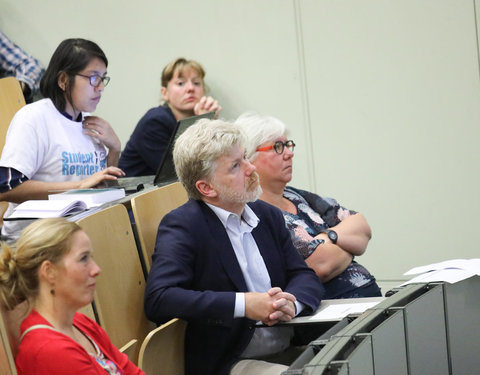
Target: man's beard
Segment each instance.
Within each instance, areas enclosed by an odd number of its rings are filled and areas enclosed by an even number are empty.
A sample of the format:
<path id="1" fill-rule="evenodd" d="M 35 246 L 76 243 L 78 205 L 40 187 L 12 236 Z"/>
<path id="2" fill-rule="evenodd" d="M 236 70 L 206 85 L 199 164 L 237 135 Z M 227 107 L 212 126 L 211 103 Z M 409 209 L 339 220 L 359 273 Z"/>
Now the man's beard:
<path id="1" fill-rule="evenodd" d="M 259 177 L 257 173 L 253 172 L 248 181 L 248 186 L 245 192 L 241 193 L 236 192 L 221 184 L 214 184 L 214 188 L 217 192 L 220 202 L 231 203 L 246 204 L 246 203 L 255 201 L 261 196 L 262 192 L 261 185 L 260 187 Z"/>

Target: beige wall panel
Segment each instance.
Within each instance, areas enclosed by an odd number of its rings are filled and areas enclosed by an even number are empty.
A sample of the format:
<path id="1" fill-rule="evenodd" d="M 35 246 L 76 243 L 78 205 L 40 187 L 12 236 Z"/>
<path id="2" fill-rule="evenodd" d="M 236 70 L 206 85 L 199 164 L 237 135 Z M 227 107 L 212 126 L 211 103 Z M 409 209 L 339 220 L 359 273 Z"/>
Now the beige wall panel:
<path id="1" fill-rule="evenodd" d="M 473 1 L 428 0 L 379 1 L 300 1 L 304 43 L 312 138 L 319 149 L 312 167 L 316 174 L 316 188 L 319 193 L 337 198 L 342 204 L 365 214 L 373 229 L 373 237 L 366 255 L 359 259 L 381 280 L 397 279 L 412 266 L 448 259 L 478 257 L 478 237 L 480 202 L 479 188 L 480 182 L 480 149 L 477 144 L 480 137 L 479 75 Z"/>

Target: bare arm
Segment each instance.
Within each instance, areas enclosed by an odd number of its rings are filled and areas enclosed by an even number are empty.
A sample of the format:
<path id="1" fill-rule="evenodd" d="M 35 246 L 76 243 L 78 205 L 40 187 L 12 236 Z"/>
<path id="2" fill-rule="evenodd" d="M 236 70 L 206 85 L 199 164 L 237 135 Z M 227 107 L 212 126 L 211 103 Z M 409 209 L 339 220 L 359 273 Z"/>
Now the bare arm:
<path id="1" fill-rule="evenodd" d="M 46 182 L 34 180 L 28 180 L 11 190 L 4 193 L 0 194 L 0 201 L 6 201 L 14 203 L 21 203 L 27 200 L 38 199 L 47 199 L 49 194 L 56 191 L 62 191 L 70 189 L 85 188 L 91 188 L 106 180 L 114 180 L 126 174 L 118 168 L 114 167 L 108 167 L 80 181 L 52 182 Z"/>
<path id="2" fill-rule="evenodd" d="M 338 240 L 336 244 L 338 247 L 354 256 L 361 256 L 365 251 L 372 234 L 370 226 L 363 215 L 359 213 L 356 213 L 345 218 L 345 219 L 335 226 L 330 228 L 338 233 Z M 325 233 L 321 233 L 314 238 L 324 239 L 326 244 L 332 244 Z"/>
<path id="3" fill-rule="evenodd" d="M 117 167 L 119 162 L 120 154 L 120 152 L 116 151 L 109 150 L 109 152 L 107 156 L 107 166 Z"/>
<path id="4" fill-rule="evenodd" d="M 305 259 L 307 265 L 313 269 L 322 282 L 327 282 L 340 274 L 348 267 L 352 260 L 352 255 L 338 246 L 330 243 L 330 244 L 325 243 L 318 245 L 314 252 L 309 257 Z"/>

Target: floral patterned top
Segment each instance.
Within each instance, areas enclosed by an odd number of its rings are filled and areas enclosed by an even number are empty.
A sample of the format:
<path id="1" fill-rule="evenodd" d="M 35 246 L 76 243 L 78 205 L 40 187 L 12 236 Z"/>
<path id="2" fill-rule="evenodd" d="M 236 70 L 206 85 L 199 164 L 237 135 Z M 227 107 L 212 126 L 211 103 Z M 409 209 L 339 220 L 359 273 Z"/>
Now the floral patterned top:
<path id="1" fill-rule="evenodd" d="M 89 353 L 97 362 L 108 374 L 109 375 L 124 375 L 124 373 L 116 366 L 114 362 L 105 357 L 103 353 L 100 350 L 98 346 L 93 339 L 92 339 L 87 335 L 85 334 L 90 341 L 93 345 L 96 351 L 96 354 Z"/>
<path id="2" fill-rule="evenodd" d="M 329 198 L 324 198 L 312 193 L 302 190 L 287 186 L 284 191 L 283 196 L 294 204 L 297 209 L 297 214 L 292 214 L 283 210 L 286 226 L 290 232 L 293 243 L 304 259 L 308 258 L 315 250 L 319 244 L 319 240 L 313 238 L 323 231 L 338 224 L 347 217 L 356 213 L 356 211 L 346 209 L 339 204 L 335 199 Z M 339 275 L 324 284 L 326 291 L 325 299 L 346 298 L 351 298 L 381 296 L 381 292 L 375 280 L 374 276 L 370 274 L 366 268 L 352 260 L 351 264 Z"/>

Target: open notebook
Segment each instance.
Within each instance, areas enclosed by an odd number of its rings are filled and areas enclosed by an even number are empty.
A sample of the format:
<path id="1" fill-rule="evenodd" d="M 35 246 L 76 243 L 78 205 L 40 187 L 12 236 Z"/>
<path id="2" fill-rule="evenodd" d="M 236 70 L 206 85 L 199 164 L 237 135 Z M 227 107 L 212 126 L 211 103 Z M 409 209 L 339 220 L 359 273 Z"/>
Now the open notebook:
<path id="1" fill-rule="evenodd" d="M 55 201 L 45 200 L 30 200 L 22 203 L 17 206 L 12 214 L 8 218 L 4 218 L 5 221 L 23 219 L 29 219 L 46 218 L 67 216 L 86 210 L 87 206 L 85 202 L 81 201 L 65 201 L 59 200 Z"/>
<path id="2" fill-rule="evenodd" d="M 5 221 L 11 220 L 56 217 L 68 216 L 102 204 L 123 198 L 126 192 L 122 189 L 76 189 L 57 194 L 50 194 L 48 200 L 29 200 L 22 203 L 15 207 L 14 212 L 8 218 L 4 218 Z"/>

